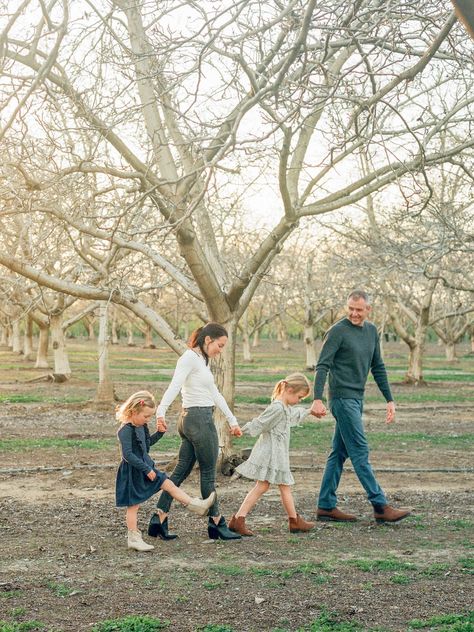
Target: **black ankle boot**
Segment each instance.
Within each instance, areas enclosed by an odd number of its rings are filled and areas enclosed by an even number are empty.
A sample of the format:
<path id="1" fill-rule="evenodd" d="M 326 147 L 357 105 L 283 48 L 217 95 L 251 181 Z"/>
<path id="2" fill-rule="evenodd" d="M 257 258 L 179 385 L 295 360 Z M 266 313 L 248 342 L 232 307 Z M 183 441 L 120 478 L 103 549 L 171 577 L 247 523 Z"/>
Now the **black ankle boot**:
<path id="1" fill-rule="evenodd" d="M 158 537 L 163 540 L 171 540 L 179 537 L 175 534 L 170 534 L 168 531 L 168 517 L 161 523 L 159 515 L 155 513 L 151 518 L 148 528 L 148 535 L 152 537 Z"/>
<path id="2" fill-rule="evenodd" d="M 208 528 L 208 532 L 209 538 L 215 540 L 219 539 L 226 540 L 230 540 L 241 539 L 241 535 L 232 531 L 229 529 L 223 516 L 222 515 L 217 526 L 212 517 L 209 517 Z"/>

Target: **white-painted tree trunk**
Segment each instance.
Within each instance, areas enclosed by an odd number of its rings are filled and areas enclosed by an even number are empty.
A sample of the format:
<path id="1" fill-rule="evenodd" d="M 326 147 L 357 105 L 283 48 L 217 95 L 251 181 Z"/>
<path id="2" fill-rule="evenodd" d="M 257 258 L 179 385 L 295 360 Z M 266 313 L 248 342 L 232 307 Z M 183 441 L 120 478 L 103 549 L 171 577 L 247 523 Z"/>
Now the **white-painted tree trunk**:
<path id="1" fill-rule="evenodd" d="M 38 346 L 36 355 L 36 359 L 35 368 L 42 368 L 46 369 L 49 368 L 48 356 L 49 334 L 49 325 L 43 326 L 39 325 L 39 333 Z"/>
<path id="2" fill-rule="evenodd" d="M 242 326 L 242 333 L 243 355 L 243 360 L 250 363 L 253 361 L 251 352 L 249 332 L 248 329 L 249 325 L 248 324 L 248 311 L 246 310 L 242 319 L 241 328 Z"/>
<path id="3" fill-rule="evenodd" d="M 119 344 L 119 338 L 117 324 L 117 318 L 116 309 L 112 308 L 111 329 L 111 345 L 115 345 Z"/>
<path id="4" fill-rule="evenodd" d="M 0 345 L 3 346 L 8 346 L 8 333 L 6 325 L 1 327 L 1 332 Z"/>
<path id="5" fill-rule="evenodd" d="M 12 335 L 11 344 L 13 353 L 22 354 L 23 350 L 21 339 L 21 332 L 20 321 L 16 318 L 12 323 Z"/>
<path id="6" fill-rule="evenodd" d="M 234 404 L 235 360 L 236 336 L 237 324 L 233 321 L 224 324 L 229 334 L 228 341 L 223 352 L 217 359 L 212 362 L 211 369 L 214 375 L 216 384 L 232 411 Z M 219 438 L 220 456 L 220 460 L 223 464 L 233 453 L 232 444 L 232 437 L 229 431 L 229 426 L 227 421 L 217 408 L 215 413 L 215 417 Z"/>
<path id="7" fill-rule="evenodd" d="M 127 326 L 127 345 L 130 346 L 135 346 L 134 339 L 133 331 L 133 327 L 131 323 L 130 322 Z"/>
<path id="8" fill-rule="evenodd" d="M 33 322 L 30 316 L 28 314 L 25 319 L 25 328 L 23 346 L 23 359 L 27 361 L 32 360 L 34 356 L 33 345 Z"/>
<path id="9" fill-rule="evenodd" d="M 145 332 L 144 348 L 155 348 L 153 341 L 152 333 L 152 329 L 150 325 L 146 323 Z"/>
<path id="10" fill-rule="evenodd" d="M 63 315 L 62 313 L 50 316 L 50 324 L 54 363 L 54 371 L 55 375 L 59 375 L 68 378 L 71 376 L 71 370 L 67 353 L 64 332 L 62 327 Z"/>
<path id="11" fill-rule="evenodd" d="M 445 343 L 445 350 L 446 360 L 451 363 L 453 363 L 457 361 L 456 352 L 456 346 L 454 341 L 450 340 Z"/>
<path id="12" fill-rule="evenodd" d="M 111 403 L 114 399 L 114 392 L 113 385 L 110 374 L 108 351 L 108 313 L 107 302 L 103 301 L 99 308 L 99 333 L 97 341 L 98 345 L 98 358 L 99 382 L 96 394 L 96 402 L 101 403 Z"/>
<path id="13" fill-rule="evenodd" d="M 260 342 L 260 330 L 258 329 L 254 332 L 252 342 L 252 348 L 256 348 L 259 346 Z"/>

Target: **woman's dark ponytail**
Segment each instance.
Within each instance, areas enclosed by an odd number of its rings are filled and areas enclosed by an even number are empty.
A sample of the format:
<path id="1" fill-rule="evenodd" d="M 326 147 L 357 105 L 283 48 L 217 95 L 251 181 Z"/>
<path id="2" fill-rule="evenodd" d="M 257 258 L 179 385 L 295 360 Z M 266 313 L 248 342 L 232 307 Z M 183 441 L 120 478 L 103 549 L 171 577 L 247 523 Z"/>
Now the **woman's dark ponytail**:
<path id="1" fill-rule="evenodd" d="M 208 356 L 204 349 L 205 339 L 207 335 L 213 340 L 214 340 L 223 336 L 228 337 L 228 332 L 223 326 L 217 323 L 212 322 L 196 329 L 192 332 L 188 341 L 188 347 L 193 348 L 199 347 L 199 348 L 205 359 L 207 365 L 209 360 Z"/>

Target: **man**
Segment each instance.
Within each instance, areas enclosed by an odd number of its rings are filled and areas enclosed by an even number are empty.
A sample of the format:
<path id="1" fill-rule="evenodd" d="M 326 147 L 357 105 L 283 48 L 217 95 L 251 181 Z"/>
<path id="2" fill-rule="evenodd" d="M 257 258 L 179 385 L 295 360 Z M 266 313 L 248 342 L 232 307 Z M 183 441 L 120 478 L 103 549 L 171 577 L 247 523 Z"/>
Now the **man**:
<path id="1" fill-rule="evenodd" d="M 336 421 L 331 453 L 328 457 L 320 488 L 317 513 L 317 520 L 344 522 L 357 520 L 356 516 L 343 512 L 337 508 L 337 491 L 345 460 L 350 458 L 356 474 L 374 508 L 374 517 L 377 522 L 396 522 L 410 515 L 410 510 L 392 508 L 388 503 L 384 493 L 376 479 L 369 461 L 369 449 L 362 422 L 363 400 L 366 381 L 370 370 L 379 389 L 387 402 L 386 423 L 392 423 L 395 419 L 395 408 L 384 363 L 381 357 L 378 335 L 375 325 L 367 321 L 371 308 L 369 296 L 365 291 L 355 290 L 349 295 L 347 303 L 347 316 L 332 326 L 326 334 L 316 369 L 313 404 L 310 413 L 319 418 L 325 417 L 327 411 L 322 399 L 326 378 L 329 372 L 329 407 Z"/>

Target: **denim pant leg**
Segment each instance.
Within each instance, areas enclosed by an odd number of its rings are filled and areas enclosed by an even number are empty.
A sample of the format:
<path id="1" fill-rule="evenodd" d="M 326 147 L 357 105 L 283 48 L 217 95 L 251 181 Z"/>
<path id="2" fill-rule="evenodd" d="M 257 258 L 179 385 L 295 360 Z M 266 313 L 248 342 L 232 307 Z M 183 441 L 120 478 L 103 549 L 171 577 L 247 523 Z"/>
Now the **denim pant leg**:
<path id="1" fill-rule="evenodd" d="M 337 497 L 336 492 L 339 484 L 343 469 L 343 465 L 348 455 L 338 424 L 336 422 L 332 443 L 332 449 L 328 457 L 321 483 L 318 501 L 318 507 L 322 509 L 330 510 L 337 506 Z"/>
<path id="2" fill-rule="evenodd" d="M 367 494 L 368 499 L 372 504 L 386 505 L 387 501 L 383 491 L 377 481 L 369 461 L 369 446 L 365 435 L 362 418 L 363 404 L 363 400 L 351 399 L 335 399 L 331 404 L 331 410 L 336 420 L 338 426 L 346 449 L 353 466 L 355 472 L 360 482 Z"/>
<path id="3" fill-rule="evenodd" d="M 192 443 L 197 461 L 198 461 L 200 470 L 200 486 L 202 498 L 208 497 L 215 489 L 216 468 L 219 448 L 217 430 L 213 419 L 212 408 L 190 408 L 186 417 L 185 417 L 183 430 L 185 434 Z M 219 516 L 219 511 L 217 499 L 208 512 L 208 516 Z"/>
<path id="4" fill-rule="evenodd" d="M 178 455 L 178 462 L 173 472 L 169 478 L 178 488 L 182 483 L 190 474 L 196 461 L 196 456 L 192 442 L 186 437 L 182 435 L 181 437 L 182 441 Z M 169 512 L 173 499 L 171 495 L 165 491 L 162 492 L 157 503 L 157 508 L 165 513 Z"/>

